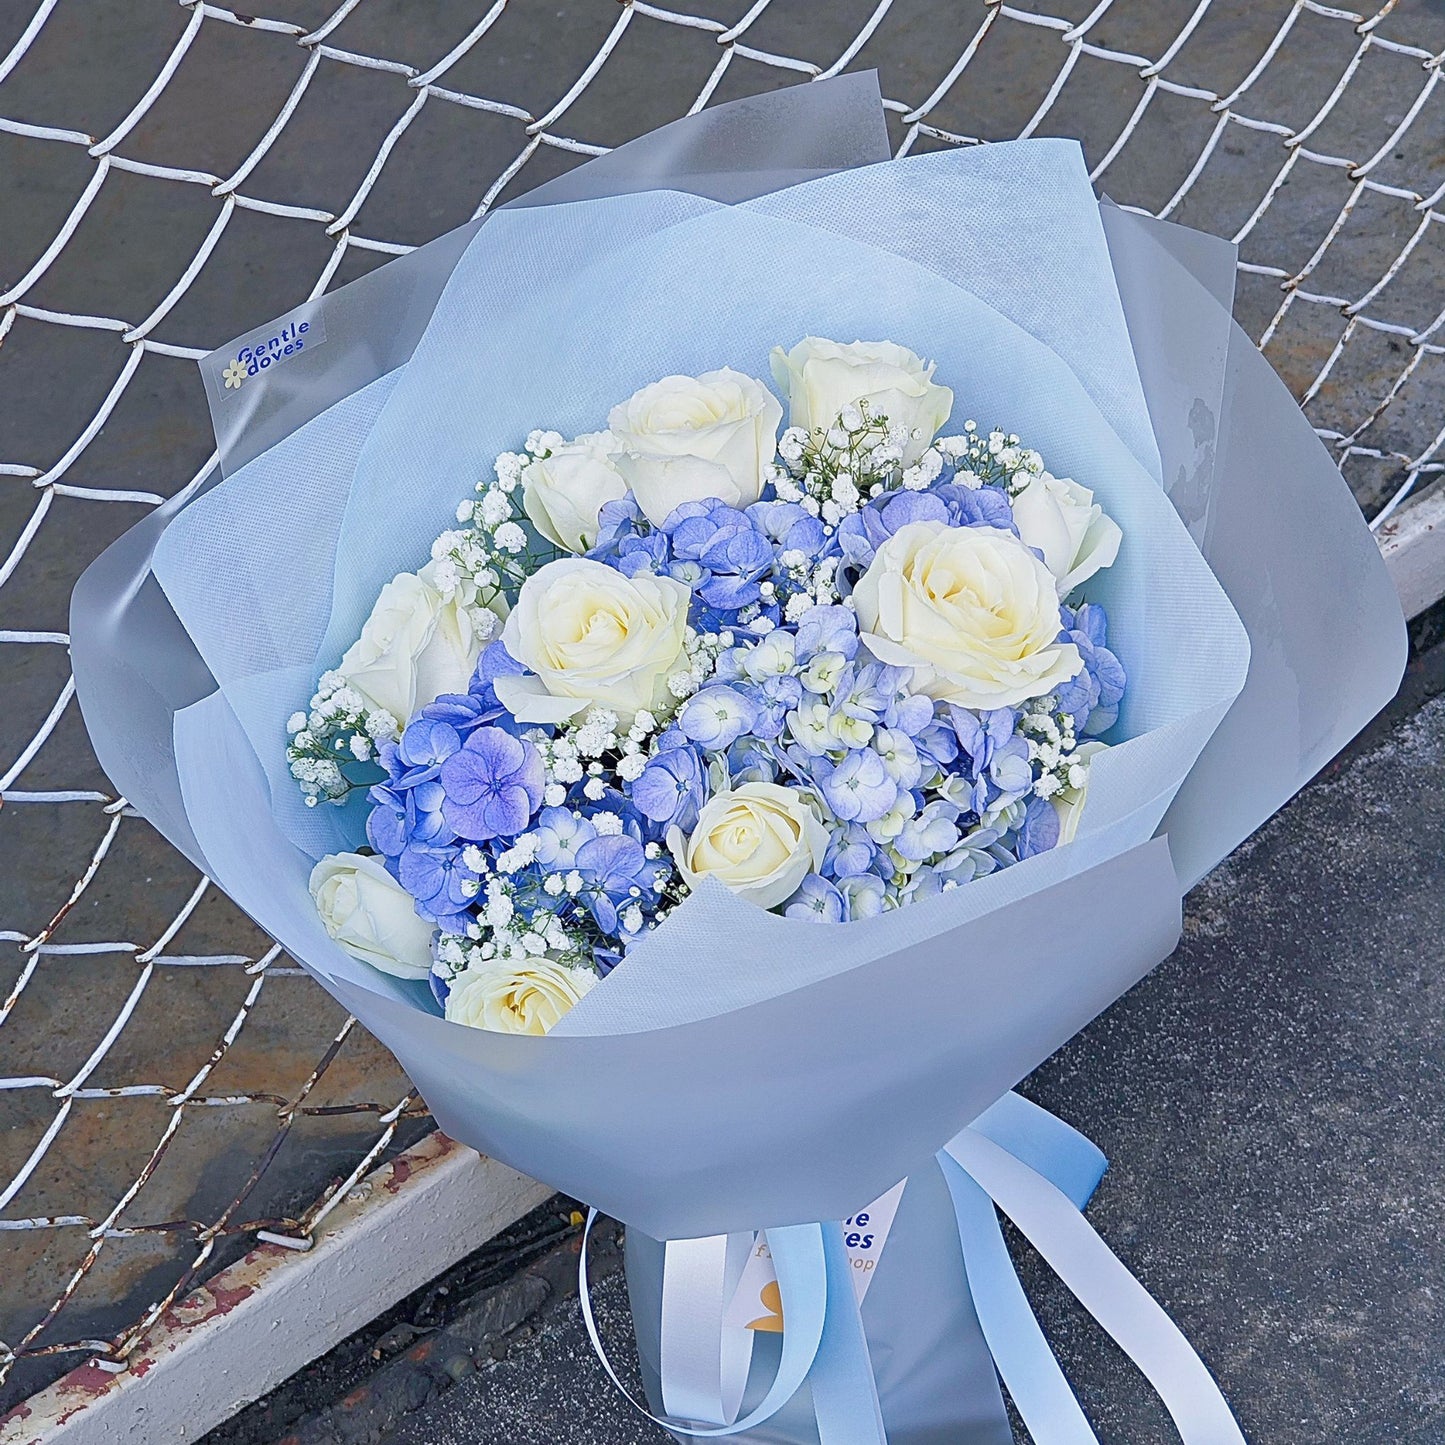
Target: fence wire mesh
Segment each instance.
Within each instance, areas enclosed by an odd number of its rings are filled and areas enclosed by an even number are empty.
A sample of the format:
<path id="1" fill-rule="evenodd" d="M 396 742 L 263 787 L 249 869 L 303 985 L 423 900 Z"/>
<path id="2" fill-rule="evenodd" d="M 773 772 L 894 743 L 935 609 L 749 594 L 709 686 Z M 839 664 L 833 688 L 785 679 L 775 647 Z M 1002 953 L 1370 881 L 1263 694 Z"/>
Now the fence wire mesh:
<path id="1" fill-rule="evenodd" d="M 0 1092 L 13 1118 L 0 1149 L 0 1228 L 11 1263 L 0 1286 L 0 1406 L 82 1361 L 113 1371 L 192 1283 L 255 1239 L 302 1242 L 356 1178 L 420 1127 L 421 1108 L 392 1061 L 107 788 L 79 726 L 66 662 L 65 597 L 83 565 L 146 510 L 215 467 L 194 360 L 237 333 L 337 285 L 633 134 L 737 95 L 877 65 L 897 154 L 1041 133 L 1080 137 L 1097 184 L 1124 205 L 1232 236 L 1240 245 L 1238 316 L 1291 385 L 1376 523 L 1445 471 L 1445 285 L 1439 263 L 1445 190 L 1445 112 L 1436 93 L 1445 56 L 1445 9 L 1394 0 L 1367 14 L 1305 0 L 1006 4 L 993 0 L 753 0 L 448 3 L 409 8 L 383 0 L 279 0 L 265 17 L 192 0 L 144 5 L 50 0 L 0 27 L 0 429 L 0 640 L 7 680 L 0 739 L 1 942 L 13 947 L 0 983 Z"/>

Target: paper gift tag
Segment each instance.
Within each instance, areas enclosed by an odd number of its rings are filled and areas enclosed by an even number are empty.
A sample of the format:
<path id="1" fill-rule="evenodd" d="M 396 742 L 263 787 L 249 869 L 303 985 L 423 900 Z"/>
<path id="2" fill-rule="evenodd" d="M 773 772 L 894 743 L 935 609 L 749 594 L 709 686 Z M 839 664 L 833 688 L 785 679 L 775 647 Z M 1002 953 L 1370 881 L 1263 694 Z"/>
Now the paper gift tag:
<path id="1" fill-rule="evenodd" d="M 765 1233 L 758 1234 L 724 1317 L 725 1325 L 770 1332 L 781 1332 L 783 1326 L 780 1293 Z M 861 1305 L 897 1210 L 906 1183 L 903 1179 L 868 1207 L 842 1222 L 843 1240 L 851 1267 L 855 1296 Z"/>

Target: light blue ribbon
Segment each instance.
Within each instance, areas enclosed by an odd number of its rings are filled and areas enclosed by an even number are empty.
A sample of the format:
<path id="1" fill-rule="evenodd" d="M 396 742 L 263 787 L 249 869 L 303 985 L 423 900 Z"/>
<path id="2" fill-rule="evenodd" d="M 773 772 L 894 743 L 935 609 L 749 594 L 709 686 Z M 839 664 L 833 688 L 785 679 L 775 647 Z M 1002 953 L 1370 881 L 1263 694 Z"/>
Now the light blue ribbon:
<path id="1" fill-rule="evenodd" d="M 1042 1445 L 1099 1445 L 1097 1440 L 1032 1310 L 1004 1242 L 998 1214 L 991 1199 L 945 1149 L 937 1156 L 953 1201 L 969 1288 L 981 1329 L 1003 1383 L 1032 1439 Z M 1053 1183 L 1080 1209 L 1089 1201 L 1108 1164 L 1105 1156 L 1091 1141 L 1058 1118 L 1013 1092 L 1003 1097 L 970 1126 Z"/>
<path id="2" fill-rule="evenodd" d="M 1040 1445 L 1098 1445 L 1098 1441 L 1033 1314 L 1006 1247 L 993 1201 L 952 1158 L 944 1154 L 939 1159 L 953 1201 L 969 1287 L 979 1324 L 1001 1379 L 1031 1438 Z"/>
<path id="3" fill-rule="evenodd" d="M 990 1139 L 1057 1187 L 1082 1211 L 1092 1197 L 1107 1169 L 1107 1158 L 1097 1146 L 1078 1130 L 1018 1093 L 1010 1092 L 1002 1097 L 969 1125 L 969 1129 Z M 948 1157 L 945 1149 L 937 1157 L 941 1160 Z"/>
<path id="4" fill-rule="evenodd" d="M 1146 1376 L 1168 1411 L 1184 1445 L 1246 1445 L 1239 1426 L 1213 1378 L 1176 1325 L 1084 1220 L 1075 1201 L 1048 1179 L 983 1133 L 966 1128 L 943 1151 L 1015 1224 L 1086 1309 Z M 1040 1445 L 1054 1445 L 1054 1441 L 1085 1442 L 1094 1439 L 1075 1404 L 1072 1413 L 1055 1383 L 1050 1380 L 1039 1393 L 1029 1396 L 1032 1409 L 1042 1413 L 1040 1429 L 1056 1431 L 1052 1436 L 1031 1430 Z M 1017 1332 L 1005 1334 L 1013 1368 L 1034 1349 L 1029 1327 L 995 1298 L 984 1307 L 993 1315 L 996 1328 L 1005 1319 Z M 1036 1382 L 1026 1379 L 1020 1384 L 1027 1395 Z M 969 1221 L 974 1217 L 965 1191 Z M 960 1216 L 961 1237 L 967 1226 Z"/>
<path id="5" fill-rule="evenodd" d="M 852 1277 L 852 1269 L 838 1223 L 822 1226 L 826 1262 L 828 1311 L 822 1339 L 809 1380 L 820 1445 L 887 1445 L 874 1374 Z M 785 1341 L 788 1327 L 784 1304 Z"/>
<path id="6" fill-rule="evenodd" d="M 669 1416 L 709 1424 L 730 1424 L 736 1419 L 746 1390 L 756 1332 L 726 1325 L 727 1306 L 758 1240 L 753 1232 L 740 1233 L 674 1240 L 664 1243 L 659 1352 L 663 1412 Z"/>

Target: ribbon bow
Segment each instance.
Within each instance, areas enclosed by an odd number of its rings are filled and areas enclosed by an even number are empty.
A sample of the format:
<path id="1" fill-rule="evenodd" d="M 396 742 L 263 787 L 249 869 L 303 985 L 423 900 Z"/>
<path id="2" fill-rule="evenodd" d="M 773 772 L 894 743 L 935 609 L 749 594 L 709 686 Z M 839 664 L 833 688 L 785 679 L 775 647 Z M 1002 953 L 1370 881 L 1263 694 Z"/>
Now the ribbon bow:
<path id="1" fill-rule="evenodd" d="M 1175 1324 L 1086 1222 L 1081 1212 L 1107 1167 L 1103 1154 L 1084 1136 L 1044 1110 L 1011 1092 L 953 1138 L 937 1156 L 952 1198 L 968 1284 L 983 1335 L 1003 1384 L 1036 1445 L 1099 1445 L 1033 1313 L 1004 1244 L 999 1213 L 1005 1214 L 1148 1379 L 1175 1423 L 1183 1445 L 1246 1445 L 1239 1426 L 1213 1378 Z M 723 1326 L 728 1283 L 737 1279 L 738 1252 L 752 1248 L 752 1237 L 743 1234 L 667 1242 L 663 1277 L 661 1379 L 665 1416 L 654 1415 L 628 1392 L 611 1366 L 595 1325 L 587 1276 L 587 1242 L 597 1212 L 589 1212 L 578 1266 L 582 1315 L 596 1353 L 614 1384 L 639 1411 L 675 1434 L 704 1438 L 739 1435 L 771 1419 L 806 1382 L 810 1389 L 820 1445 L 887 1445 L 876 1385 L 840 1226 L 830 1222 L 766 1230 L 783 1321 L 781 1358 L 771 1388 L 747 1415 L 738 1414 L 751 1363 L 753 1332 Z"/>

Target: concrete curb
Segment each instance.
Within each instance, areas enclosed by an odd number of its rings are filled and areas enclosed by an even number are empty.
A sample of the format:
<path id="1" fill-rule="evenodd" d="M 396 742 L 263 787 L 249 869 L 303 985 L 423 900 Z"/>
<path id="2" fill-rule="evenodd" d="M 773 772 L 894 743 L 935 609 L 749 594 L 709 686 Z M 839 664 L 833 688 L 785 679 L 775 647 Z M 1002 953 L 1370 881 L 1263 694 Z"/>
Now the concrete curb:
<path id="1" fill-rule="evenodd" d="M 88 1362 L 0 1418 L 1 1445 L 187 1445 L 314 1359 L 550 1197 L 553 1191 L 435 1132 L 360 1183 L 333 1209 L 305 1251 L 265 1242 L 175 1305 L 139 1343 L 125 1371 L 111 1374 Z"/>
<path id="2" fill-rule="evenodd" d="M 1400 509 L 1379 526 L 1376 533 L 1382 555 L 1401 600 L 1407 619 L 1412 619 L 1445 596 L 1445 484 L 1437 483 L 1417 499 Z"/>

